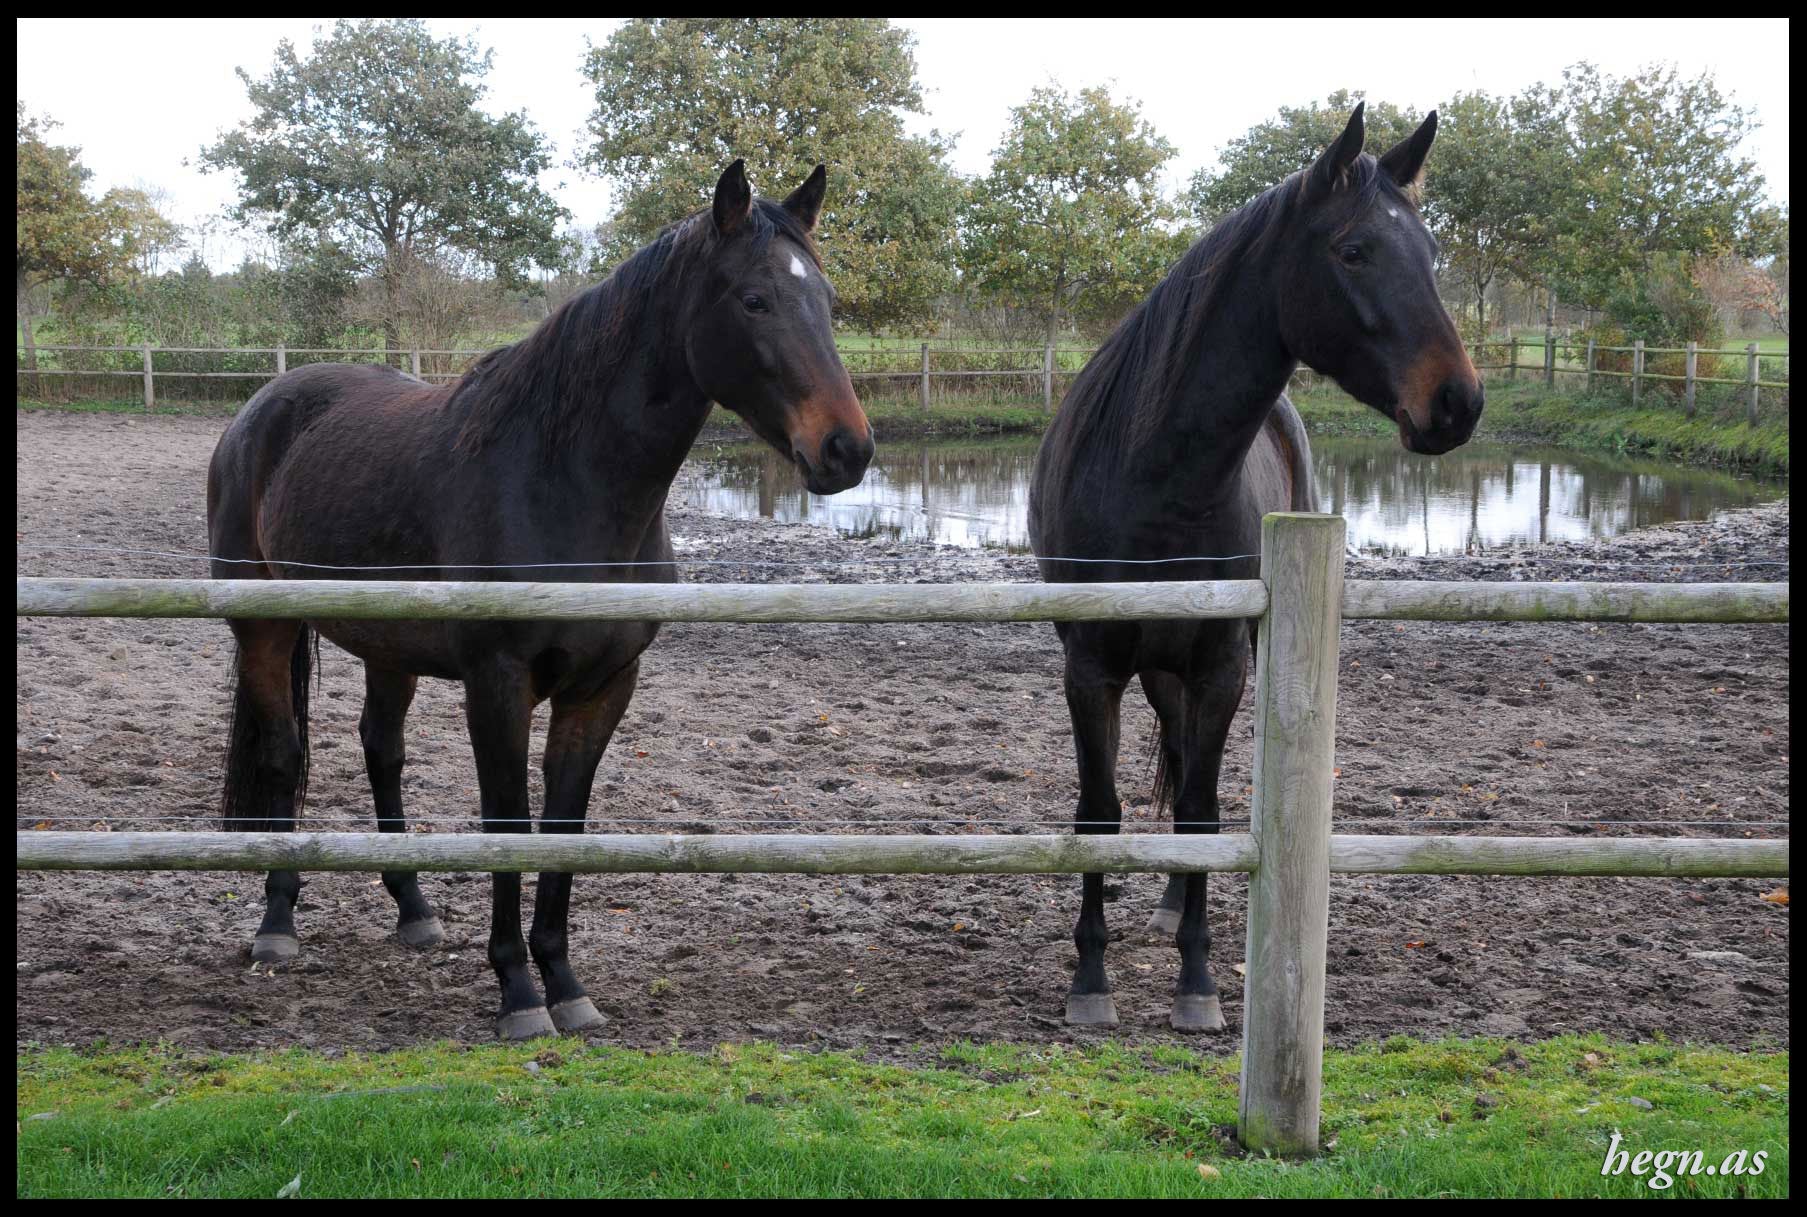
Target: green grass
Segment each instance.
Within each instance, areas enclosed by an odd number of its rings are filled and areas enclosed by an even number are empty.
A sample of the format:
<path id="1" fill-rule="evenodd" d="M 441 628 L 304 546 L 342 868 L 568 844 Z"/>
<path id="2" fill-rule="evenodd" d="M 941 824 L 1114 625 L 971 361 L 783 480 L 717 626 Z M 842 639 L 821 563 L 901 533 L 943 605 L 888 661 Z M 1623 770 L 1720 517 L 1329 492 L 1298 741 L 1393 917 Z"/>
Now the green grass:
<path id="1" fill-rule="evenodd" d="M 1634 409 L 1625 399 L 1614 396 L 1588 398 L 1561 388 L 1552 391 L 1537 383 L 1489 381 L 1485 413 L 1477 437 L 1533 441 L 1575 449 L 1649 455 L 1691 463 L 1725 465 L 1757 472 L 1786 474 L 1790 465 L 1787 418 L 1770 411 L 1752 428 L 1744 418 L 1742 406 L 1702 407 L 1695 419 L 1688 419 L 1679 405 L 1662 398 Z M 1314 388 L 1293 397 L 1311 431 L 1346 434 L 1396 434 L 1396 424 L 1333 388 Z"/>
<path id="2" fill-rule="evenodd" d="M 299 1196 L 1178 1196 L 1631 1196 L 1651 1190 L 1629 1174 L 1603 1178 L 1600 1169 L 1615 1130 L 1628 1152 L 1699 1149 L 1712 1164 L 1737 1150 L 1768 1154 L 1762 1175 L 1678 1178 L 1674 1194 L 1786 1196 L 1788 1177 L 1788 1055 L 1571 1037 L 1523 1047 L 1487 1040 L 1418 1043 L 1401 1037 L 1379 1046 L 1327 1053 L 1324 1093 L 1326 1156 L 1300 1165 L 1240 1156 L 1224 1132 L 1236 1119 L 1237 1060 L 1168 1047 L 963 1047 L 919 1049 L 910 1068 L 763 1045 L 725 1045 L 710 1054 L 593 1048 L 549 1040 L 526 1046 L 436 1046 L 383 1055 L 325 1058 L 302 1051 L 219 1057 L 167 1048 L 23 1051 L 17 1058 L 17 1196 L 272 1196 L 299 1176 Z"/>

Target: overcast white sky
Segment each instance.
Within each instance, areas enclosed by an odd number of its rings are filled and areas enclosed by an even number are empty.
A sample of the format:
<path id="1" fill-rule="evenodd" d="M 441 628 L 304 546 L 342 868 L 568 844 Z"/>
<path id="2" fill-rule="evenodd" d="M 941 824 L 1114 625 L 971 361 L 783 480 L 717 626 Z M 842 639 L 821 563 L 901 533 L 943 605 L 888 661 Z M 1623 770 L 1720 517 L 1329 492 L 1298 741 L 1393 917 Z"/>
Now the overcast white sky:
<path id="1" fill-rule="evenodd" d="M 962 173 L 981 173 L 1008 120 L 1008 110 L 1037 85 L 1056 82 L 1070 89 L 1101 83 L 1144 104 L 1146 116 L 1178 149 L 1169 180 L 1176 187 L 1215 158 L 1224 144 L 1285 104 L 1300 104 L 1339 88 L 1423 110 L 1462 90 L 1510 93 L 1538 80 L 1557 80 L 1564 65 L 1585 58 L 1618 75 L 1657 61 L 1674 62 L 1689 76 L 1711 69 L 1721 87 L 1763 122 L 1748 148 L 1778 201 L 1789 199 L 1788 21 L 1782 19 L 1592 20 L 1493 19 L 1329 22 L 1321 20 L 899 20 L 913 32 L 927 115 L 910 117 L 910 128 L 960 134 L 953 162 Z M 286 36 L 304 47 L 329 19 L 208 20 L 20 19 L 17 24 L 19 98 L 61 122 L 56 141 L 80 145 L 97 188 L 148 183 L 169 191 L 174 218 L 188 225 L 218 214 L 234 197 L 229 180 L 192 169 L 198 148 L 250 115 L 236 67 L 267 75 L 277 41 Z M 561 163 L 581 147 L 591 97 L 578 71 L 587 38 L 601 43 L 619 23 L 613 19 L 430 21 L 437 34 L 471 34 L 495 52 L 486 105 L 495 111 L 525 110 L 555 144 Z M 547 172 L 544 183 L 584 226 L 603 220 L 612 211 L 609 185 L 567 167 Z M 238 242 L 215 238 L 205 252 L 217 267 L 237 261 Z M 764 191 L 780 194 L 786 183 L 755 183 Z"/>

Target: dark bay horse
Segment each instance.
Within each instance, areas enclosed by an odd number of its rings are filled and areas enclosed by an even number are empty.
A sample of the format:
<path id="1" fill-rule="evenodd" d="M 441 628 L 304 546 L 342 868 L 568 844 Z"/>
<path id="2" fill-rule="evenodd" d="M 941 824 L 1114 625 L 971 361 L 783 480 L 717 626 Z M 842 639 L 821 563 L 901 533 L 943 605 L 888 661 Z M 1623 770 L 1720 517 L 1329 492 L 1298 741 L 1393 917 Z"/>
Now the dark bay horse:
<path id="1" fill-rule="evenodd" d="M 674 556 L 663 513 L 670 486 L 715 400 L 794 462 L 810 491 L 829 495 L 859 483 L 874 451 L 871 430 L 836 350 L 830 322 L 834 298 L 812 241 L 827 181 L 821 166 L 781 204 L 754 197 L 739 160 L 720 177 L 711 208 L 669 228 L 597 286 L 568 301 L 523 341 L 484 356 L 458 383 L 436 388 L 384 367 L 317 364 L 285 373 L 257 392 L 221 438 L 210 465 L 207 500 L 211 553 L 255 564 L 214 563 L 214 578 L 346 577 L 596 581 L 676 581 L 672 566 L 583 566 L 579 563 L 669 563 Z M 359 726 L 380 829 L 402 832 L 403 722 L 421 675 L 463 682 L 485 832 L 528 832 L 529 719 L 539 702 L 553 703 L 544 759 L 543 832 L 582 832 L 596 767 L 635 690 L 639 657 L 658 632 L 653 622 L 421 622 L 234 620 L 237 683 L 223 806 L 227 829 L 293 830 L 307 774 L 307 691 L 314 630 L 365 661 L 367 694 Z M 541 874 L 528 942 L 522 943 L 520 875 L 494 874 L 489 958 L 502 988 L 498 1033 L 506 1039 L 582 1029 L 601 1020 L 568 963 L 566 923 L 572 875 Z M 273 963 L 296 956 L 297 872 L 271 872 L 252 957 Z M 398 906 L 401 941 L 429 947 L 444 934 L 413 873 L 386 872 L 382 880 Z M 434 571 L 328 571 L 297 564 L 342 567 L 434 566 Z M 527 970 L 529 951 L 544 984 L 543 1000 Z"/>
<path id="2" fill-rule="evenodd" d="M 1435 246 L 1415 207 L 1418 180 L 1436 130 L 1434 111 L 1416 133 L 1378 159 L 1365 153 L 1362 107 L 1357 107 L 1340 138 L 1313 164 L 1226 218 L 1199 241 L 1109 339 L 1075 380 L 1042 443 L 1031 491 L 1028 523 L 1047 581 L 1257 578 L 1261 518 L 1270 511 L 1315 510 L 1309 447 L 1298 413 L 1281 391 L 1301 361 L 1395 421 L 1406 449 L 1436 455 L 1468 440 L 1483 409 L 1483 388 L 1435 288 Z M 1116 833 L 1122 816 L 1115 782 L 1121 696 L 1134 675 L 1159 718 L 1156 801 L 1171 797 L 1176 833 L 1217 831 L 1217 782 L 1228 729 L 1243 692 L 1253 630 L 1243 621 L 1076 622 L 1056 626 L 1065 650 L 1064 681 L 1079 765 L 1078 833 Z M 1182 964 L 1170 1024 L 1182 1031 L 1220 1030 L 1224 1020 L 1207 961 L 1206 875 L 1173 876 L 1150 929 L 1174 933 Z M 1106 973 L 1102 875 L 1087 874 L 1075 937 L 1080 956 L 1066 1011 L 1072 1025 L 1115 1025 L 1117 1018 Z M 1156 565 L 1059 562 L 1057 558 L 1168 559 L 1217 557 Z"/>

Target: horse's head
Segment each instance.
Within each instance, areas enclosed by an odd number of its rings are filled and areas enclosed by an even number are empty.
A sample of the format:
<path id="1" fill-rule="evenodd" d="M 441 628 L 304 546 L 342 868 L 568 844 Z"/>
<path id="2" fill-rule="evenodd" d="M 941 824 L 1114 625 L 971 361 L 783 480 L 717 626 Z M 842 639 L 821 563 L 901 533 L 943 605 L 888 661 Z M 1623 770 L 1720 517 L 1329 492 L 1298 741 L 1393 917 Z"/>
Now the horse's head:
<path id="1" fill-rule="evenodd" d="M 1438 248 L 1414 206 L 1417 186 L 1437 126 L 1434 110 L 1414 134 L 1377 159 L 1364 154 L 1363 106 L 1357 106 L 1341 136 L 1319 157 L 1300 182 L 1298 225 L 1277 255 L 1286 263 L 1279 308 L 1282 337 L 1296 359 L 1332 378 L 1351 395 L 1394 419 L 1406 449 L 1425 454 L 1443 453 L 1468 441 L 1481 415 L 1485 398 L 1481 382 L 1437 291 L 1433 262 Z"/>
<path id="2" fill-rule="evenodd" d="M 831 494 L 858 484 L 874 453 L 872 432 L 835 345 L 831 319 L 836 294 L 825 277 L 811 239 L 824 197 L 827 171 L 821 165 L 780 204 L 754 198 L 741 160 L 724 171 L 716 188 L 710 219 L 715 229 L 699 311 L 689 329 L 685 354 L 698 385 L 714 400 L 744 418 L 757 435 L 795 462 L 806 486 L 814 493 Z"/>

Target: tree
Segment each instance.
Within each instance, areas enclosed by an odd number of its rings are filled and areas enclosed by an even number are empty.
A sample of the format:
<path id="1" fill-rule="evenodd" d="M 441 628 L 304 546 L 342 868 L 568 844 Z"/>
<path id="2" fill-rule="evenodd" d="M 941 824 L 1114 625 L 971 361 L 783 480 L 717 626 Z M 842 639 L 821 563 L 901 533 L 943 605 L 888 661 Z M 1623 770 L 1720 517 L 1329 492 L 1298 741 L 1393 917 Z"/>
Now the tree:
<path id="1" fill-rule="evenodd" d="M 1025 104 L 1014 108 L 1004 142 L 994 151 L 991 172 L 973 185 L 960 260 L 970 289 L 981 299 L 1036 311 L 1051 344 L 1064 315 L 1092 323 L 1114 322 L 1152 288 L 1186 246 L 1189 234 L 1179 228 L 1177 211 L 1159 194 L 1159 173 L 1175 151 L 1142 117 L 1137 104 L 1115 102 L 1104 88 L 1087 89 L 1074 96 L 1056 88 L 1037 88 Z"/>
<path id="2" fill-rule="evenodd" d="M 384 287 L 383 326 L 388 349 L 398 349 L 406 267 L 458 252 L 477 258 L 506 284 L 520 281 L 532 263 L 557 259 L 556 226 L 567 214 L 536 182 L 551 160 L 547 144 L 523 113 L 490 116 L 478 108 L 492 56 L 468 39 L 435 40 L 419 21 L 341 21 L 302 58 L 288 39 L 280 42 L 270 76 L 255 80 L 242 68 L 237 71 L 257 112 L 254 118 L 201 152 L 203 168 L 239 174 L 240 200 L 233 213 L 239 221 L 259 219 L 281 240 L 320 231 L 356 258 L 360 272 L 379 276 Z"/>
<path id="3" fill-rule="evenodd" d="M 1624 78 L 1613 78 L 1581 62 L 1564 72 L 1563 108 L 1572 146 L 1569 183 L 1549 199 L 1549 230 L 1561 239 L 1547 241 L 1541 269 L 1589 307 L 1636 294 L 1627 284 L 1645 274 L 1657 253 L 1709 258 L 1725 252 L 1761 253 L 1773 244 L 1772 211 L 1763 207 L 1764 178 L 1738 148 L 1755 124 L 1751 114 L 1723 97 L 1710 74 L 1684 81 L 1673 67 L 1654 67 Z"/>
<path id="4" fill-rule="evenodd" d="M 961 184 L 945 163 L 947 145 L 937 133 L 912 138 L 903 132 L 902 113 L 923 111 L 910 34 L 876 18 L 676 18 L 633 20 L 589 52 L 582 71 L 596 92 L 582 164 L 617 181 L 619 209 L 606 245 L 606 261 L 617 261 L 664 227 L 707 204 L 723 166 L 744 157 L 750 178 L 768 191 L 782 196 L 820 162 L 830 166 L 829 191 L 818 234 L 843 319 L 869 330 L 921 319 L 950 285 Z"/>
<path id="5" fill-rule="evenodd" d="M 1303 107 L 1281 107 L 1276 118 L 1259 124 L 1224 147 L 1217 168 L 1206 167 L 1194 174 L 1187 191 L 1187 201 L 1195 215 L 1208 226 L 1296 172 L 1308 167 L 1342 134 L 1357 100 L 1346 88 L 1331 93 L 1322 105 L 1315 102 Z M 1412 134 L 1424 119 L 1416 110 L 1370 100 L 1364 111 L 1367 147 L 1384 151 Z"/>
<path id="6" fill-rule="evenodd" d="M 17 102 L 16 186 L 17 192 L 16 303 L 28 371 L 37 371 L 29 298 L 33 288 L 56 281 L 73 280 L 99 285 L 132 272 L 134 261 L 148 244 L 173 240 L 174 228 L 148 205 L 141 191 L 113 190 L 97 201 L 88 196 L 85 184 L 93 174 L 79 162 L 79 147 L 50 145 L 44 136 L 57 125 L 53 120 L 28 116 L 24 101 Z"/>

